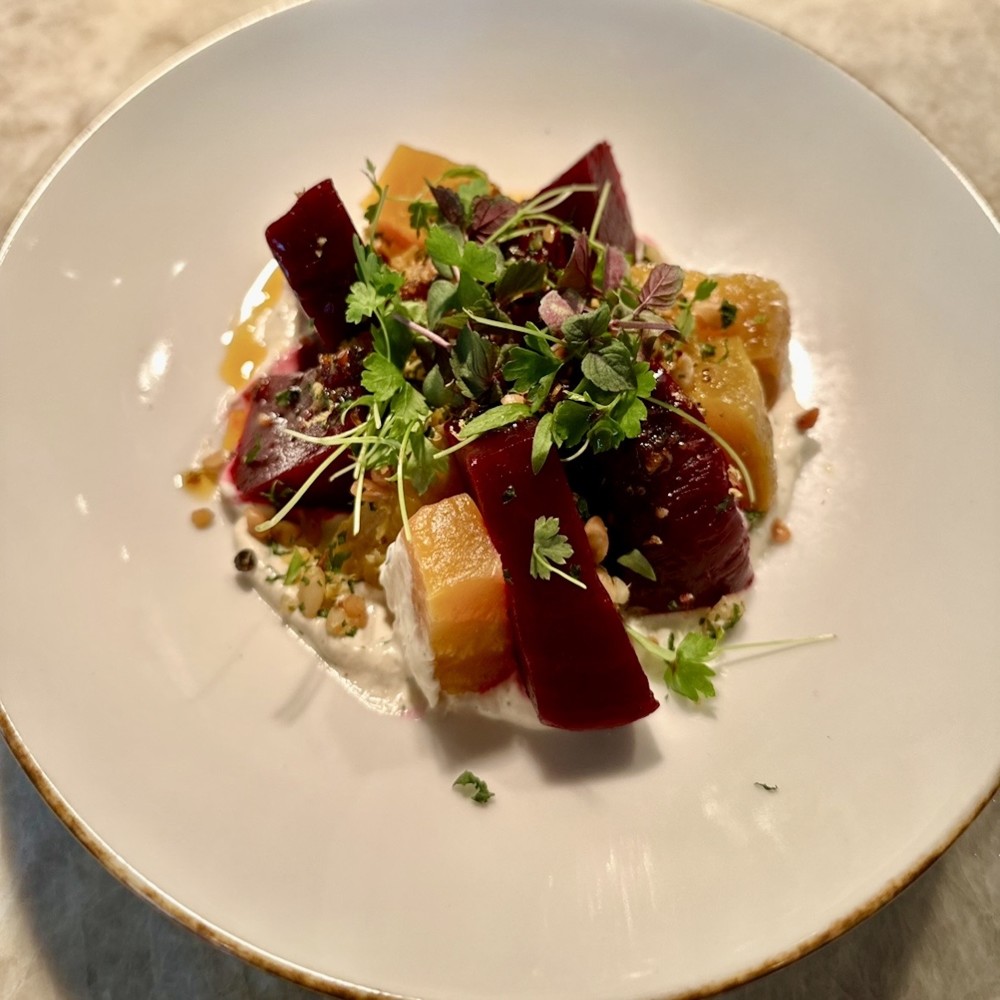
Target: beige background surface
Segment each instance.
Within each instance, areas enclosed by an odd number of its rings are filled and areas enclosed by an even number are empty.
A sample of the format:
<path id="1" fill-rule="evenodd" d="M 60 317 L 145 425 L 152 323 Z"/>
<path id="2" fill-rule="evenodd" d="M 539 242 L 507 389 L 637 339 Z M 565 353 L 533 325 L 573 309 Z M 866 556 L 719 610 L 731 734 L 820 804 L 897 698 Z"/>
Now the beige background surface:
<path id="1" fill-rule="evenodd" d="M 58 823 L 5 749 L 0 749 L 0 1000 L 209 1000 L 303 1000 L 313 994 L 267 975 L 219 951 L 178 926 L 115 882 Z M 6 230 L 22 203 L 63 148 L 108 103 L 187 44 L 260 7 L 251 0 L 0 0 L 0 233 Z M 724 0 L 723 5 L 782 31 L 847 70 L 886 99 L 938 146 L 997 212 L 1000 208 L 1000 0 Z M 837 941 L 784 970 L 728 994 L 726 1000 L 1000 1000 L 1000 805 L 995 798 L 951 850 L 896 900 Z"/>

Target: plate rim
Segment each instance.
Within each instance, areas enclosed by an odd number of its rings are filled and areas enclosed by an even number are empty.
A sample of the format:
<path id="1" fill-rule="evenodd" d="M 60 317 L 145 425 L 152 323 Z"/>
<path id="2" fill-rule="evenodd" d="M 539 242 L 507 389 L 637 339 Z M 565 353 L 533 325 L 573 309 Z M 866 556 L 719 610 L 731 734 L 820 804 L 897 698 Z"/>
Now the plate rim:
<path id="1" fill-rule="evenodd" d="M 28 779 L 64 827 L 114 879 L 169 918 L 217 948 L 253 966 L 302 987 L 343 1000 L 416 1000 L 415 996 L 356 984 L 308 969 L 257 946 L 199 916 L 127 862 L 75 810 L 39 764 L 19 732 L 0 695 L 0 734 Z M 657 995 L 658 1000 L 708 1000 L 788 966 L 838 938 L 889 904 L 938 860 L 976 820 L 1000 791 L 1000 762 L 992 780 L 933 846 L 886 882 L 865 901 L 799 943 L 728 977 L 713 980 L 693 989 Z M 195 56 L 236 33 L 279 14 L 310 4 L 313 0 L 275 0 L 222 25 L 175 52 L 120 93 L 78 132 L 36 183 L 0 240 L 0 268 L 25 221 L 58 175 L 89 138 L 145 90 Z M 813 47 L 772 26 L 714 0 L 686 0 L 693 6 L 709 7 L 729 17 L 739 19 L 807 53 L 874 98 L 909 128 L 965 189 L 1000 237 L 1000 208 L 995 209 L 964 172 L 909 117 L 884 96 Z M 326 0 L 332 8 L 341 0 Z"/>

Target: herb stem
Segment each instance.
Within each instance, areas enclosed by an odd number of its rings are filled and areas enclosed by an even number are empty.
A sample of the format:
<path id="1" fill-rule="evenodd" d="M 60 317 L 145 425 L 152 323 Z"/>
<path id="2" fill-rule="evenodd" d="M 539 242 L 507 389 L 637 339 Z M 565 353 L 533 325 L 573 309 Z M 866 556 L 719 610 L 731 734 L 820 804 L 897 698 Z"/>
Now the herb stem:
<path id="1" fill-rule="evenodd" d="M 591 233 L 595 238 L 601 222 L 610 193 L 610 181 L 605 180 L 600 192 L 597 205 L 594 214 L 592 222 Z"/>
<path id="2" fill-rule="evenodd" d="M 406 317 L 404 314 L 398 312 L 394 314 L 393 318 L 412 331 L 424 337 L 437 345 L 450 350 L 453 346 L 449 341 L 434 332 L 428 328 Z"/>

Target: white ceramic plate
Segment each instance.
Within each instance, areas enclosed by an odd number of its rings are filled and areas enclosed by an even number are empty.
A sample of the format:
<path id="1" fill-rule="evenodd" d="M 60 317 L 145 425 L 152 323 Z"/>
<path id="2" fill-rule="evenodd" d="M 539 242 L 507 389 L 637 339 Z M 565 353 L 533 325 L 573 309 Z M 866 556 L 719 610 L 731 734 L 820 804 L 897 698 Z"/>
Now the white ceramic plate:
<path id="1" fill-rule="evenodd" d="M 872 910 L 946 847 L 998 783 L 1000 679 L 987 631 L 1000 601 L 998 430 L 1000 243 L 995 225 L 949 166 L 885 105 L 826 63 L 756 25 L 699 3 L 442 0 L 431 9 L 405 2 L 345 0 L 297 7 L 223 37 L 134 94 L 66 157 L 17 222 L 0 264 L 4 545 L 0 682 L 6 737 L 52 805 L 108 867 L 171 914 L 251 960 L 303 982 L 350 996 L 376 990 L 424 998 L 672 997 L 707 992 L 790 959 Z M 805 470 L 790 519 L 795 540 L 760 566 L 746 639 L 837 631 L 838 641 L 727 667 L 711 708 L 691 711 L 674 702 L 626 733 L 518 735 L 499 725 L 402 721 L 369 713 L 234 579 L 227 533 L 190 528 L 191 501 L 171 485 L 206 432 L 218 397 L 219 336 L 267 254 L 261 232 L 301 188 L 330 175 L 352 205 L 364 194 L 363 159 L 383 161 L 398 139 L 483 164 L 511 190 L 530 191 L 603 137 L 614 144 L 638 222 L 684 264 L 757 270 L 780 279 L 792 296 L 802 402 L 821 406 L 820 451 Z M 451 779 L 469 766 L 487 779 L 497 798 L 482 810 L 454 793 Z"/>

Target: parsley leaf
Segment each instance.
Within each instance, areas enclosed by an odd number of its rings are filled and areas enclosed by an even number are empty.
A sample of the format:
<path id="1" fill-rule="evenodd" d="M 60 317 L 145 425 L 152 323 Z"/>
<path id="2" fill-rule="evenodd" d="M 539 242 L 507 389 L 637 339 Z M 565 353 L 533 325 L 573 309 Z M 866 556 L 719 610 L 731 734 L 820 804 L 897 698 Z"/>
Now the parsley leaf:
<path id="1" fill-rule="evenodd" d="M 586 584 L 567 573 L 561 570 L 557 566 L 565 565 L 574 552 L 565 535 L 559 533 L 559 520 L 555 517 L 539 516 L 534 523 L 534 535 L 529 568 L 530 575 L 536 579 L 549 580 L 554 573 L 576 586 L 586 589 Z"/>
<path id="2" fill-rule="evenodd" d="M 365 358 L 363 365 L 365 370 L 362 374 L 361 379 L 362 384 L 374 397 L 377 402 L 387 402 L 401 390 L 407 384 L 401 371 L 386 358 L 379 354 L 372 354 Z"/>

